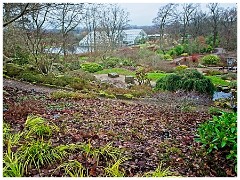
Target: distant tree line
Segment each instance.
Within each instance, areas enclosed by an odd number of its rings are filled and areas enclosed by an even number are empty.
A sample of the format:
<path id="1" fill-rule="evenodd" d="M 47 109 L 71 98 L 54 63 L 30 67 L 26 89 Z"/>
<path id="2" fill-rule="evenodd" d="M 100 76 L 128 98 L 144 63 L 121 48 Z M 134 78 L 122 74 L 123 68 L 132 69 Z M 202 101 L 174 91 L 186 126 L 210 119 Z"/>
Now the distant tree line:
<path id="1" fill-rule="evenodd" d="M 51 59 L 55 57 L 49 55 L 47 51 L 54 47 L 60 47 L 59 52 L 63 52 L 63 58 L 65 58 L 71 48 L 79 42 L 79 39 L 73 39 L 73 33 L 76 28 L 83 26 L 87 33 L 91 32 L 95 35 L 97 31 L 104 30 L 108 38 L 109 47 L 113 50 L 121 32 L 127 25 L 129 21 L 127 12 L 116 4 L 102 4 L 80 3 L 81 4 L 68 3 L 3 3 L 3 44 L 4 60 L 9 60 L 9 57 L 21 57 L 29 55 L 34 59 L 36 63 L 40 65 L 46 59 Z M 97 42 L 94 40 L 93 47 L 97 47 Z M 57 29 L 57 31 L 52 32 L 48 29 Z"/>
<path id="2" fill-rule="evenodd" d="M 154 25 L 158 28 L 160 35 L 160 48 L 164 50 L 163 43 L 162 44 L 164 35 L 168 34 L 173 40 L 177 40 L 181 39 L 181 44 L 186 43 L 190 38 L 195 39 L 199 37 L 204 37 L 211 41 L 211 46 L 214 48 L 218 46 L 224 47 L 228 50 L 237 50 L 237 7 L 228 8 L 230 7 L 221 7 L 221 4 L 217 3 L 210 3 L 206 5 L 207 11 L 205 12 L 201 10 L 200 4 L 193 3 L 189 3 L 179 4 L 169 3 L 159 8 L 157 15 L 153 20 Z"/>

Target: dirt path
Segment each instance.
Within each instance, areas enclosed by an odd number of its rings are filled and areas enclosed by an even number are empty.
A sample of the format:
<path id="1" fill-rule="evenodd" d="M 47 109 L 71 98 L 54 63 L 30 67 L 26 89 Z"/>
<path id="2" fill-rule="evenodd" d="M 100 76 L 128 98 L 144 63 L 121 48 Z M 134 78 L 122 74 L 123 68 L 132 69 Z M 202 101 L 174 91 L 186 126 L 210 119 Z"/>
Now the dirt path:
<path id="1" fill-rule="evenodd" d="M 7 79 L 3 78 L 3 87 L 7 87 L 16 88 L 20 90 L 31 91 L 33 91 L 41 93 L 49 93 L 59 90 L 56 88 L 52 88 L 40 85 L 35 85 L 30 83 L 14 80 L 11 79 Z"/>

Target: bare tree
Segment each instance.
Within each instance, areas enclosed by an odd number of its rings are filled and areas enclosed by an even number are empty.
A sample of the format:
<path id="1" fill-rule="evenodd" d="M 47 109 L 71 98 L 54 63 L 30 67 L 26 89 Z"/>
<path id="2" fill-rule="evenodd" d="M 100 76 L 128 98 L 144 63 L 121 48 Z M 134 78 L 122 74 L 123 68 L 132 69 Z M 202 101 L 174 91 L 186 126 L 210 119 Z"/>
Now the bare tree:
<path id="1" fill-rule="evenodd" d="M 185 43 L 186 37 L 187 37 L 190 24 L 193 19 L 193 15 L 199 5 L 200 4 L 195 4 L 191 3 L 187 4 L 188 3 L 184 3 L 183 5 L 182 3 L 182 11 L 183 9 L 182 13 L 180 13 L 178 17 L 180 22 L 181 22 L 182 26 L 182 43 Z"/>
<path id="2" fill-rule="evenodd" d="M 191 22 L 189 26 L 189 32 L 192 34 L 193 38 L 197 38 L 198 36 L 202 36 L 206 35 L 206 33 L 208 30 L 207 25 L 206 27 L 207 17 L 206 13 L 205 13 L 201 10 L 197 11 L 196 10 L 193 14 L 193 17 Z"/>
<path id="3" fill-rule="evenodd" d="M 46 28 L 47 19 L 50 11 L 52 7 L 50 4 L 32 4 L 35 6 L 35 10 L 30 12 L 27 17 L 28 21 L 27 22 L 23 20 L 22 21 L 23 26 L 25 33 L 25 35 L 26 39 L 25 39 L 27 47 L 32 56 L 34 57 L 36 66 L 40 72 L 44 74 L 48 74 L 51 71 L 52 61 L 48 53 L 46 53 L 47 48 L 45 40 L 46 32 L 45 30 Z"/>
<path id="4" fill-rule="evenodd" d="M 177 4 L 170 3 L 160 8 L 159 9 L 158 13 L 156 18 L 153 19 L 153 23 L 157 26 L 159 27 L 160 37 L 160 49 L 162 49 L 163 43 L 163 38 L 165 33 L 165 29 L 166 25 L 168 25 L 174 21 L 176 7 L 179 5 Z"/>
<path id="5" fill-rule="evenodd" d="M 236 49 L 237 47 L 237 10 L 234 6 L 233 8 L 229 8 L 225 9 L 221 15 L 220 20 L 220 26 L 221 24 L 220 30 L 221 38 L 223 39 L 221 42 L 222 45 L 229 50 Z"/>
<path id="6" fill-rule="evenodd" d="M 100 4 L 87 4 L 85 7 L 86 10 L 84 14 L 85 14 L 84 17 L 85 25 L 89 33 L 87 42 L 88 44 L 88 51 L 92 52 L 97 50 L 96 47 L 97 43 L 96 40 L 97 36 L 96 38 L 97 29 L 99 29 L 100 23 L 100 12 L 102 5 Z"/>
<path id="7" fill-rule="evenodd" d="M 30 11 L 29 7 L 29 3 L 24 4 L 10 3 L 4 3 L 3 14 L 3 27 L 5 27 L 14 22 L 26 14 Z"/>
<path id="8" fill-rule="evenodd" d="M 219 31 L 220 15 L 221 8 L 219 7 L 219 3 L 210 3 L 206 6 L 208 7 L 210 11 L 210 15 L 209 20 L 210 18 L 210 24 L 212 28 L 213 38 L 213 47 L 216 47 L 217 38 L 219 33 L 218 31 Z"/>
<path id="9" fill-rule="evenodd" d="M 106 34 L 108 38 L 109 42 L 109 44 L 112 50 L 118 46 L 119 46 L 122 39 L 122 33 L 123 29 L 127 26 L 129 21 L 128 16 L 129 18 L 129 13 L 127 12 L 118 5 L 116 4 L 108 4 L 110 5 L 106 5 L 103 10 L 101 16 L 101 28 Z"/>
<path id="10" fill-rule="evenodd" d="M 62 43 L 61 48 L 63 52 L 64 56 L 64 59 L 67 54 L 68 38 L 69 33 L 71 32 L 80 24 L 82 17 L 81 18 L 82 12 L 83 4 L 76 4 L 64 3 L 62 4 L 56 4 L 56 9 L 52 11 L 53 17 L 52 24 L 56 25 L 55 26 L 55 28 L 60 29 L 60 32 L 62 36 Z"/>

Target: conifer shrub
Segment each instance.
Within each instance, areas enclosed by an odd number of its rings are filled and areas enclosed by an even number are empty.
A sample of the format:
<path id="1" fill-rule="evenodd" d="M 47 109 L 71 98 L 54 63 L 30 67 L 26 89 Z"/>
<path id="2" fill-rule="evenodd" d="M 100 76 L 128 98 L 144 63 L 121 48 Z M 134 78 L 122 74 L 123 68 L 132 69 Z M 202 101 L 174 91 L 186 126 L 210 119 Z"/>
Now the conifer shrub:
<path id="1" fill-rule="evenodd" d="M 158 90 L 163 89 L 161 90 L 175 91 L 180 90 L 191 91 L 195 91 L 201 93 L 205 93 L 211 95 L 213 95 L 215 87 L 214 86 L 212 82 L 196 70 L 188 69 L 185 70 L 177 72 L 166 76 L 159 79 L 156 83 L 156 89 Z"/>

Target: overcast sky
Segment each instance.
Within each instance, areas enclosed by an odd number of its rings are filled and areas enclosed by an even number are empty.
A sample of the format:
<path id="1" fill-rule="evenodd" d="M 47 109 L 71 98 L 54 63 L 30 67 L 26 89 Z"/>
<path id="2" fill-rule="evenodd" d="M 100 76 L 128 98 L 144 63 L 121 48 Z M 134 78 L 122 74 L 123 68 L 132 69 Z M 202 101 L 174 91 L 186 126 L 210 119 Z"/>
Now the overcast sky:
<path id="1" fill-rule="evenodd" d="M 120 6 L 130 13 L 129 20 L 130 18 L 130 20 L 129 24 L 134 25 L 152 25 L 152 20 L 157 16 L 158 8 L 166 4 L 161 3 L 119 3 Z M 226 7 L 236 7 L 236 4 L 234 3 L 225 3 L 221 3 L 221 6 Z M 206 4 L 201 4 L 201 8 L 202 10 L 206 9 Z"/>

